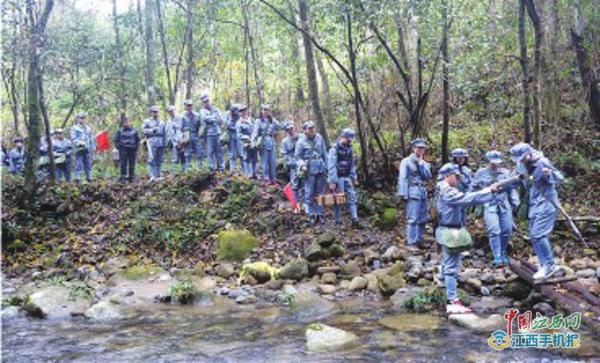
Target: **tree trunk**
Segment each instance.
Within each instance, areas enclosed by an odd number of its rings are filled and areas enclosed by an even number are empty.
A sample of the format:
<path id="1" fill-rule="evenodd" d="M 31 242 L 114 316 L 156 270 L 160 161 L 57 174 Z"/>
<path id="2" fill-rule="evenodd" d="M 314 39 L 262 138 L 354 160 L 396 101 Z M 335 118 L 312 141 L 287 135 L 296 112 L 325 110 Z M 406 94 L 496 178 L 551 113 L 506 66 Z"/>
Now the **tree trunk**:
<path id="1" fill-rule="evenodd" d="M 194 73 L 195 66 L 194 61 L 194 42 L 193 31 L 194 9 L 194 4 L 193 0 L 188 0 L 186 10 L 187 25 L 186 29 L 187 41 L 187 58 L 186 81 L 186 99 L 192 99 L 192 93 Z"/>
<path id="2" fill-rule="evenodd" d="M 301 40 L 296 37 L 296 31 L 291 34 L 292 41 L 290 43 L 290 54 L 291 58 L 290 60 L 294 68 L 294 78 L 293 80 L 295 88 L 294 95 L 294 99 L 292 103 L 292 110 L 295 118 L 305 119 L 305 96 L 303 88 L 303 82 L 301 68 L 301 63 L 302 61 L 300 53 L 301 44 Z M 290 14 L 290 19 L 297 25 L 296 17 L 292 2 L 289 2 Z"/>
<path id="3" fill-rule="evenodd" d="M 354 109 L 358 132 L 359 140 L 361 148 L 361 167 L 366 181 L 370 180 L 369 176 L 367 152 L 367 145 L 362 125 L 360 106 L 360 97 L 358 85 L 355 58 L 356 56 L 353 45 L 352 26 L 352 18 L 347 4 L 345 7 L 345 18 L 347 30 L 347 35 L 348 45 L 350 64 L 351 80 L 354 92 Z"/>
<path id="4" fill-rule="evenodd" d="M 535 5 L 534 0 L 527 0 L 526 4 L 529 17 L 531 19 L 534 29 L 535 44 L 533 77 L 534 89 L 533 109 L 534 123 L 534 144 L 536 148 L 541 149 L 541 124 L 542 102 L 541 76 L 542 64 L 542 58 L 543 32 L 541 20 Z"/>
<path id="5" fill-rule="evenodd" d="M 121 123 L 123 121 L 126 115 L 127 101 L 126 95 L 125 70 L 123 62 L 122 48 L 121 44 L 117 13 L 117 8 L 116 6 L 117 0 L 113 0 L 112 3 L 113 26 L 115 34 L 115 43 L 117 59 L 116 58 L 119 77 L 119 86 L 117 92 L 119 100 L 119 111 Z M 68 119 L 68 115 L 65 121 L 65 124 Z M 71 112 L 70 110 L 69 116 Z"/>
<path id="6" fill-rule="evenodd" d="M 170 67 L 165 33 L 164 24 L 162 13 L 160 0 L 156 0 L 157 14 L 158 24 L 161 43 L 163 55 L 163 61 L 164 65 L 167 84 L 169 95 L 169 104 L 173 105 L 175 103 L 175 99 L 171 79 Z"/>
<path id="7" fill-rule="evenodd" d="M 324 102 L 324 114 L 326 122 L 329 127 L 333 127 L 334 122 L 333 107 L 330 90 L 328 77 L 323 64 L 321 56 L 317 55 L 316 57 L 316 61 L 318 72 L 320 76 L 323 94 Z"/>
<path id="8" fill-rule="evenodd" d="M 325 124 L 322 112 L 320 107 L 317 78 L 315 66 L 315 61 L 311 41 L 307 33 L 309 32 L 310 27 L 308 23 L 308 10 L 306 0 L 298 0 L 299 5 L 301 26 L 304 30 L 303 35 L 303 40 L 307 75 L 307 79 L 309 87 L 309 95 L 315 119 L 320 133 L 324 139 L 327 148 L 329 148 L 329 141 Z"/>
<path id="9" fill-rule="evenodd" d="M 154 21 L 154 0 L 145 0 L 144 10 L 145 38 L 146 62 L 146 81 L 148 104 L 150 105 L 154 105 L 156 101 L 156 89 L 154 75 L 154 52 L 153 29 L 152 25 Z"/>
<path id="10" fill-rule="evenodd" d="M 584 89 L 590 110 L 590 115 L 596 128 L 600 130 L 600 81 L 595 75 L 590 66 L 589 56 L 585 47 L 583 35 L 585 28 L 585 20 L 583 17 L 582 5 L 580 0 L 577 5 L 577 14 L 575 28 L 570 30 L 573 50 L 574 51 L 578 67 L 583 83 Z"/>
<path id="11" fill-rule="evenodd" d="M 448 40 L 448 4 L 447 0 L 443 0 L 442 7 L 442 49 L 443 65 L 442 69 L 443 87 L 443 120 L 442 143 L 442 163 L 446 163 L 449 159 L 448 154 L 448 144 L 449 122 L 449 69 Z"/>
<path id="12" fill-rule="evenodd" d="M 250 26 L 249 18 L 248 13 L 248 3 L 244 0 L 240 0 L 241 4 L 241 8 L 244 21 L 244 27 L 247 33 L 248 44 L 250 49 L 250 53 L 252 61 L 253 70 L 256 87 L 257 96 L 260 104 L 264 104 L 265 102 L 263 92 L 263 84 L 262 79 L 260 76 L 258 54 L 255 43 L 254 38 Z"/>
<path id="13" fill-rule="evenodd" d="M 525 17 L 526 5 L 526 0 L 519 0 L 518 23 L 518 32 L 520 52 L 520 61 L 522 72 L 523 105 L 523 119 L 524 141 L 530 144 L 531 140 L 530 120 L 529 89 L 529 77 L 527 51 L 527 42 L 525 29 L 526 21 Z"/>
<path id="14" fill-rule="evenodd" d="M 42 45 L 42 37 L 45 31 L 46 26 L 54 4 L 54 0 L 46 0 L 43 12 L 36 23 L 33 9 L 35 5 L 33 0 L 27 0 L 26 6 L 26 10 L 29 22 L 28 53 L 29 62 L 27 79 L 28 83 L 27 88 L 27 98 L 28 114 L 29 120 L 27 126 L 28 131 L 27 152 L 28 152 L 24 169 L 24 193 L 26 197 L 23 200 L 26 207 L 31 207 L 35 202 L 38 185 L 36 173 L 37 163 L 39 154 L 40 132 L 40 122 L 41 116 L 39 92 L 41 73 L 39 65 L 39 57 L 38 53 Z"/>

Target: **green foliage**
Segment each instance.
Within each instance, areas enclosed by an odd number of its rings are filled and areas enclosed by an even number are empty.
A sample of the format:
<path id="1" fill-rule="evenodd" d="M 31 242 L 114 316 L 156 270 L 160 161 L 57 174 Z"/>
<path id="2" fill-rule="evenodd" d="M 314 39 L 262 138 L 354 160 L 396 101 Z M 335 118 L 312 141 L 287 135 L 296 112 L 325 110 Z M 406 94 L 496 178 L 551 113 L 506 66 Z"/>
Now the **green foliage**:
<path id="1" fill-rule="evenodd" d="M 172 301 L 176 301 L 182 304 L 187 304 L 193 302 L 198 292 L 193 283 L 188 280 L 183 280 L 185 281 L 180 281 L 170 286 L 169 291 L 169 296 L 171 297 Z"/>
<path id="2" fill-rule="evenodd" d="M 396 208 L 385 208 L 381 214 L 379 216 L 378 223 L 381 227 L 389 229 L 393 228 L 397 223 L 397 212 Z"/>
<path id="3" fill-rule="evenodd" d="M 218 245 L 217 256 L 219 260 L 236 261 L 242 261 L 247 258 L 251 250 L 258 245 L 258 240 L 246 230 L 228 230 L 226 231 L 221 231 L 218 235 Z"/>
<path id="4" fill-rule="evenodd" d="M 140 264 L 138 265 L 132 266 L 120 272 L 120 275 L 125 278 L 132 280 L 141 280 L 161 271 L 161 269 L 154 265 L 146 265 Z"/>
<path id="5" fill-rule="evenodd" d="M 431 286 L 425 288 L 420 291 L 412 298 L 407 301 L 404 305 L 409 309 L 418 312 L 425 312 L 440 308 L 445 307 L 447 300 L 445 288 Z M 470 298 L 468 294 L 461 289 L 458 289 L 458 298 L 467 305 L 470 303 Z"/>
<path id="6" fill-rule="evenodd" d="M 234 223 L 241 223 L 251 203 L 256 197 L 256 191 L 253 183 L 244 179 L 237 179 L 230 182 L 226 187 L 229 193 L 228 198 L 223 203 L 219 205 L 219 211 L 218 215 L 222 218 L 230 221 Z"/>

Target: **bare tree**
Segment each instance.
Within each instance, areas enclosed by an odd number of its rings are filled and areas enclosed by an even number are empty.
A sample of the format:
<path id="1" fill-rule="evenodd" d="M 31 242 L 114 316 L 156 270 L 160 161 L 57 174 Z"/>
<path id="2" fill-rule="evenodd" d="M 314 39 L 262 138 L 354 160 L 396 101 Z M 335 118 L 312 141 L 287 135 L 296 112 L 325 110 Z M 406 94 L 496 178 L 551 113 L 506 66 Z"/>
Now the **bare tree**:
<path id="1" fill-rule="evenodd" d="M 526 24 L 525 12 L 526 10 L 526 0 L 519 0 L 518 21 L 518 31 L 520 54 L 519 60 L 521 65 L 522 75 L 523 103 L 523 120 L 524 138 L 525 142 L 531 142 L 530 115 L 530 108 L 529 99 L 530 95 L 529 84 L 529 73 L 527 51 Z"/>
<path id="2" fill-rule="evenodd" d="M 154 35 L 153 31 L 154 13 L 154 0 L 145 0 L 144 11 L 144 33 L 146 57 L 146 63 L 145 76 L 147 92 L 148 104 L 151 105 L 155 104 L 156 100 L 156 88 L 154 74 Z"/>
<path id="3" fill-rule="evenodd" d="M 123 62 L 122 45 L 121 46 L 120 31 L 118 22 L 117 9 L 117 5 L 116 7 L 117 0 L 112 0 L 112 6 L 113 26 L 115 34 L 115 44 L 117 59 L 117 65 L 119 76 L 119 86 L 117 92 L 119 100 L 120 109 L 119 110 L 121 123 L 125 118 L 127 105 L 126 91 L 125 76 L 125 70 Z M 72 112 L 74 107 L 72 107 L 69 112 L 65 120 L 64 124 L 66 124 L 68 118 Z M 78 96 L 73 104 L 75 105 L 79 98 Z"/>
<path id="4" fill-rule="evenodd" d="M 526 0 L 527 11 L 534 28 L 535 47 L 534 52 L 534 62 L 533 75 L 534 93 L 533 104 L 534 144 L 537 148 L 541 148 L 541 125 L 542 103 L 542 88 L 541 84 L 542 78 L 541 74 L 542 68 L 542 47 L 544 34 L 541 22 L 541 18 L 535 5 L 534 0 Z"/>
<path id="5" fill-rule="evenodd" d="M 260 104 L 266 103 L 265 102 L 263 90 L 264 88 L 262 79 L 260 74 L 259 67 L 259 63 L 258 52 L 256 46 L 255 41 L 250 24 L 249 17 L 249 5 L 247 0 L 240 0 L 240 4 L 243 18 L 243 22 L 246 36 L 248 43 L 253 68 L 254 78 L 255 79 L 257 96 Z"/>
<path id="6" fill-rule="evenodd" d="M 175 98 L 173 87 L 171 80 L 171 73 L 167 45 L 162 12 L 161 7 L 161 0 L 156 0 L 157 14 L 158 26 L 161 44 L 163 56 L 163 63 L 164 63 L 167 86 L 169 94 L 169 104 L 174 104 Z"/>
<path id="7" fill-rule="evenodd" d="M 448 150 L 449 117 L 449 64 L 450 62 L 448 52 L 448 4 L 447 0 L 442 0 L 442 56 L 443 60 L 442 69 L 443 91 L 443 120 L 442 143 L 442 162 L 445 163 L 449 161 Z"/>
<path id="8" fill-rule="evenodd" d="M 323 115 L 320 106 L 316 71 L 315 66 L 315 61 L 312 48 L 312 44 L 309 35 L 308 36 L 310 27 L 308 23 L 308 8 L 306 0 L 298 0 L 301 25 L 304 31 L 302 32 L 308 85 L 309 85 L 309 95 L 315 119 L 320 133 L 323 137 L 327 148 L 329 148 L 329 141 Z"/>

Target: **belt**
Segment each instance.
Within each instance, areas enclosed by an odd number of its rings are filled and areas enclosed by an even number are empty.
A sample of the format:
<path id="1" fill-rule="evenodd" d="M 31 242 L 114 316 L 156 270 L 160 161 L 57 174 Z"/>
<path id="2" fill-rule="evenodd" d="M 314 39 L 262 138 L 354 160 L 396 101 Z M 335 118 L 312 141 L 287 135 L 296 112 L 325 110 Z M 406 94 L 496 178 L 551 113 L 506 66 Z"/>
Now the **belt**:
<path id="1" fill-rule="evenodd" d="M 441 224 L 438 226 L 448 228 L 457 228 L 459 229 L 465 227 L 461 225 L 449 224 Z"/>

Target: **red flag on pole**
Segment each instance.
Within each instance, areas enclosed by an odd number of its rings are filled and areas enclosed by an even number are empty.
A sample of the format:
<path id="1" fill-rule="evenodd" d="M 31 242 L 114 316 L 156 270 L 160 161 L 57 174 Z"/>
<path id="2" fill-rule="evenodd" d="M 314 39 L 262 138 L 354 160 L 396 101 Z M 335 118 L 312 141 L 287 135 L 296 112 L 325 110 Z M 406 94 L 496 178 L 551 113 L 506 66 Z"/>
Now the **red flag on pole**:
<path id="1" fill-rule="evenodd" d="M 283 188 L 283 192 L 286 197 L 290 202 L 294 208 L 294 210 L 298 209 L 298 204 L 295 198 L 294 193 L 292 187 L 290 183 L 289 183 Z"/>
<path id="2" fill-rule="evenodd" d="M 103 130 L 96 135 L 96 147 L 97 151 L 102 152 L 108 151 L 110 148 L 110 144 L 109 140 L 108 131 L 104 130 Z"/>

